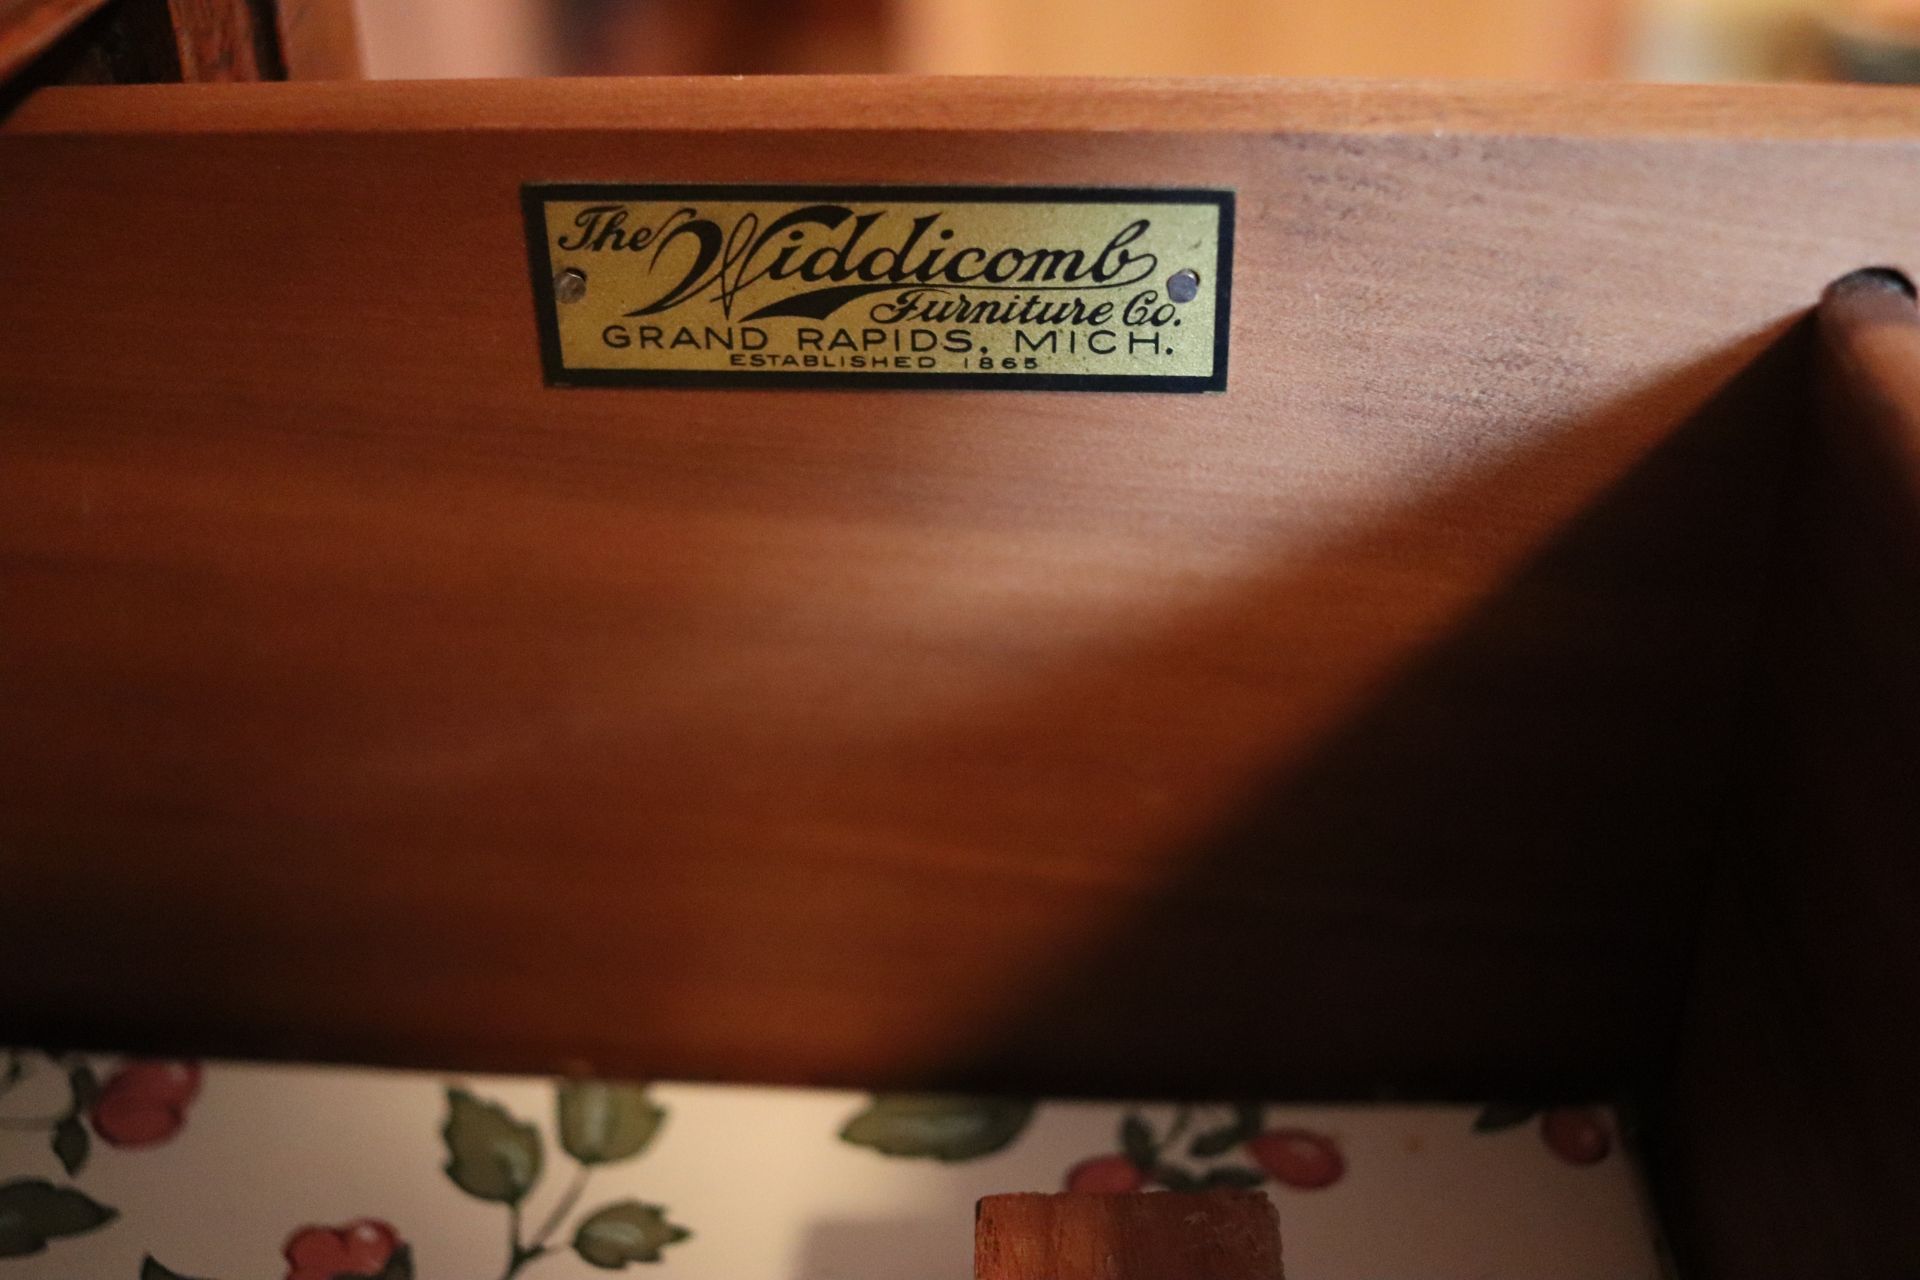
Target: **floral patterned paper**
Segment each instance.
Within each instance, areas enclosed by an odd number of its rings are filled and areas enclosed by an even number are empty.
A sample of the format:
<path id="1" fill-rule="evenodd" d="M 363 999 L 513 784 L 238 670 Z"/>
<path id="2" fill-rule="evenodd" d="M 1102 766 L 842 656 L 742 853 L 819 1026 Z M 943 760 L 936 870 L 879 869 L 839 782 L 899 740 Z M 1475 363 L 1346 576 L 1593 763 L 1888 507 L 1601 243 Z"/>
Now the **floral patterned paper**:
<path id="1" fill-rule="evenodd" d="M 1259 1102 L 1129 1105 L 668 1084 L 649 1085 L 115 1059 L 0 1051 L 0 1280 L 579 1280 L 619 1270 L 663 1280 L 968 1280 L 974 1200 L 1004 1191 L 1265 1188 L 1280 1206 L 1285 1262 L 1291 1280 L 1544 1280 L 1650 1280 L 1663 1275 L 1637 1177 L 1610 1112 L 1582 1107 L 1293 1107 Z"/>

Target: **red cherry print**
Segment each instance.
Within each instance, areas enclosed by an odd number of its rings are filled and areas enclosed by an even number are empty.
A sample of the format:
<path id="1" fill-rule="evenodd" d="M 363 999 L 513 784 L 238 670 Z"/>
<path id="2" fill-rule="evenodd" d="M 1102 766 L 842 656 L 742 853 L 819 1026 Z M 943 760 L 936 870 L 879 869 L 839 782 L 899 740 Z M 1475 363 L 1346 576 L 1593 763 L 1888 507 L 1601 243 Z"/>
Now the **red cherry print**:
<path id="1" fill-rule="evenodd" d="M 140 1148 L 164 1142 L 174 1136 L 184 1124 L 187 1108 L 199 1090 L 201 1070 L 195 1062 L 142 1060 L 127 1063 L 109 1077 L 90 1106 L 89 1117 L 96 1132 L 110 1145 L 122 1148 Z"/>
<path id="2" fill-rule="evenodd" d="M 1278 1129 L 1261 1134 L 1246 1142 L 1247 1152 L 1265 1172 L 1283 1185 L 1304 1190 L 1325 1188 L 1340 1180 L 1345 1170 L 1344 1160 L 1336 1144 L 1328 1137 L 1302 1129 Z"/>
<path id="3" fill-rule="evenodd" d="M 1066 1175 L 1065 1190 L 1072 1192 L 1103 1194 L 1122 1194 L 1140 1191 L 1146 1179 L 1137 1166 L 1126 1155 L 1114 1154 L 1090 1158 L 1073 1166 Z"/>
<path id="4" fill-rule="evenodd" d="M 201 1079 L 201 1066 L 195 1061 L 136 1060 L 125 1064 L 108 1079 L 105 1089 L 121 1090 L 147 1101 L 183 1108 L 192 1102 L 199 1091 Z"/>
<path id="5" fill-rule="evenodd" d="M 90 1119 L 95 1132 L 107 1143 L 118 1148 L 141 1148 L 165 1142 L 176 1134 L 185 1122 L 184 1111 L 180 1108 L 152 1102 L 123 1091 L 103 1091 L 95 1100 L 90 1111 Z"/>
<path id="6" fill-rule="evenodd" d="M 291 1234 L 282 1249 L 289 1266 L 287 1280 L 333 1280 L 340 1276 L 378 1276 L 386 1267 L 399 1243 L 399 1237 L 391 1226 L 378 1220 L 362 1219 L 338 1227 L 306 1226 Z"/>
<path id="7" fill-rule="evenodd" d="M 1547 1146 L 1564 1161 L 1574 1165 L 1591 1165 L 1604 1159 L 1611 1152 L 1612 1140 L 1605 1118 L 1593 1108 L 1562 1107 L 1549 1110 L 1541 1117 L 1541 1134 Z"/>

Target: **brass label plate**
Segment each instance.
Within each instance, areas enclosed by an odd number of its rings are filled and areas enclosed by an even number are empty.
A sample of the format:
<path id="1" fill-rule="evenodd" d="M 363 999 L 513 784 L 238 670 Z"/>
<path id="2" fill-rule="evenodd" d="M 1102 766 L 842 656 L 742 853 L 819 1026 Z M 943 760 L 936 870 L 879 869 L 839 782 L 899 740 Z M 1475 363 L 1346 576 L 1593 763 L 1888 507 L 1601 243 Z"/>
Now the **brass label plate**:
<path id="1" fill-rule="evenodd" d="M 553 385 L 710 387 L 909 388 L 1194 392 L 1226 389 L 1234 206 L 1232 192 L 1173 189 L 841 187 L 531 184 L 522 191 L 546 379 Z"/>

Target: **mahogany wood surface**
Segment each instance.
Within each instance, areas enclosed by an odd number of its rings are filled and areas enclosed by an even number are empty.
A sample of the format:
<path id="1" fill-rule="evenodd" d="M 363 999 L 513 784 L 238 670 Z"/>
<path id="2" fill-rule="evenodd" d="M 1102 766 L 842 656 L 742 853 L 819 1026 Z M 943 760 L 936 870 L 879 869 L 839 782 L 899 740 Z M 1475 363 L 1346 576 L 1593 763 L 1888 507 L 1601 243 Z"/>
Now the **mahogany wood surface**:
<path id="1" fill-rule="evenodd" d="M 1463 84 L 1235 78 L 912 77 L 892 76 L 732 77 L 322 83 L 263 93 L 210 85 L 177 92 L 55 94 L 24 106 L 9 132 L 166 133 L 430 133 L 441 129 L 519 134 L 522 150 L 552 129 L 603 143 L 630 132 L 886 134 L 1097 134 L 1285 135 L 1265 143 L 1323 135 L 1394 136 L 1444 150 L 1474 138 L 1605 139 L 1673 154 L 1672 143 L 1815 142 L 1842 153 L 1865 141 L 1912 142 L 1920 109 L 1908 88 L 1798 85 L 1736 86 L 1487 83 Z M 885 172 L 886 164 L 855 166 L 850 156 L 840 167 Z M 1683 175 L 1685 155 L 1666 157 Z"/>
<path id="2" fill-rule="evenodd" d="M 1920 103 L 1898 91 L 1623 90 L 825 80 L 62 89 L 33 96 L 0 129 L 0 485 L 0 1019 L 20 1038 L 325 1058 L 900 1086 L 938 1083 L 1152 1094 L 1603 1091 L 1657 1075 L 1677 1026 L 1709 859 L 1720 848 L 1775 525 L 1793 377 L 1774 352 L 1827 280 L 1866 263 L 1912 263 L 1920 185 Z M 526 180 L 1228 186 L 1239 206 L 1231 386 L 1220 395 L 554 390 L 542 386 L 516 195 Z"/>
<path id="3" fill-rule="evenodd" d="M 1282 1243 L 1275 1203 L 1260 1191 L 1220 1191 L 1202 1193 L 1062 1194 L 1014 1194 L 983 1197 L 976 1209 L 974 1280 L 1282 1280 Z"/>

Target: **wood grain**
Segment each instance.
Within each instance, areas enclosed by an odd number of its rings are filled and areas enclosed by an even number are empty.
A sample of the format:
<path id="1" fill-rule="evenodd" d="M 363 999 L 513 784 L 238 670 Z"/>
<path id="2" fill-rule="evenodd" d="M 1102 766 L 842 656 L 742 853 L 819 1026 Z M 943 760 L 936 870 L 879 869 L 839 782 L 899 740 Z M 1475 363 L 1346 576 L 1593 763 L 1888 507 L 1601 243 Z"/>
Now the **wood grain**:
<path id="1" fill-rule="evenodd" d="M 1771 541 L 1792 370 L 1762 359 L 1833 276 L 1913 253 L 1920 107 L 1903 93 L 1495 90 L 835 81 L 60 90 L 37 95 L 0 132 L 0 242 L 0 679 L 1 1019 L 24 1038 L 331 1058 L 877 1085 L 968 1084 L 1114 1093 L 1531 1093 L 1618 1088 L 1659 1075 L 1681 1012 L 1698 907 L 1725 810 Z M 515 193 L 528 179 L 1226 186 L 1240 193 L 1233 384 L 1222 396 L 554 391 L 541 386 Z"/>
<path id="2" fill-rule="evenodd" d="M 1471 138 L 1615 139 L 1645 148 L 1656 141 L 1739 142 L 1910 142 L 1920 127 L 1920 103 L 1908 88 L 1818 85 L 1716 86 L 1380 84 L 1357 80 L 1317 81 L 973 77 L 822 76 L 729 78 L 539 79 L 490 81 L 319 83 L 265 92 L 232 85 L 67 91 L 28 102 L 7 123 L 8 133 L 171 134 L 427 133 L 449 130 L 500 131 L 527 139 L 550 130 L 605 139 L 628 133 L 748 133 L 771 141 L 793 132 L 933 134 L 1167 134 L 1396 137 L 1442 150 Z"/>
<path id="3" fill-rule="evenodd" d="M 285 78 L 271 6 L 261 6 L 253 0 L 167 0 L 173 22 L 184 82 L 252 82 Z"/>
<path id="4" fill-rule="evenodd" d="M 977 1204 L 974 1275 L 976 1280 L 1283 1280 L 1279 1221 L 1273 1201 L 1259 1190 L 1218 1192 L 1105 1195 L 1080 1193 L 995 1195 Z"/>

